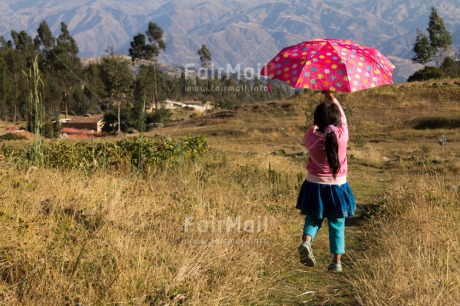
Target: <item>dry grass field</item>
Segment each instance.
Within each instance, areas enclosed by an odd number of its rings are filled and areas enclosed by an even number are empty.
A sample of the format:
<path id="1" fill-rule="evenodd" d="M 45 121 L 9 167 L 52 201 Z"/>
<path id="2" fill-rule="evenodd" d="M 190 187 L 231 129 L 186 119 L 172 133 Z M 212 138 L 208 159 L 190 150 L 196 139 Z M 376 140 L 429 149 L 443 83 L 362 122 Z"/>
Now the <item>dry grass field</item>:
<path id="1" fill-rule="evenodd" d="M 305 94 L 283 101 L 252 105 L 191 118 L 155 131 L 165 136 L 205 135 L 210 147 L 205 156 L 148 176 L 97 171 L 90 174 L 75 170 L 65 172 L 44 168 L 16 169 L 0 154 L 0 305 L 99 305 L 114 304 L 147 305 L 456 305 L 460 300 L 459 224 L 460 220 L 460 80 L 450 80 L 441 82 L 405 83 L 337 97 L 346 109 L 350 124 L 349 161 L 349 180 L 361 209 L 355 217 L 347 220 L 347 254 L 344 260 L 344 274 L 331 274 L 325 270 L 329 262 L 327 230 L 323 227 L 314 245 L 317 267 L 307 268 L 299 264 L 297 250 L 304 219 L 294 208 L 298 190 L 305 176 L 305 152 L 300 143 L 309 121 L 306 117 L 322 97 L 317 93 Z M 20 146 L 24 141 L 1 142 Z"/>

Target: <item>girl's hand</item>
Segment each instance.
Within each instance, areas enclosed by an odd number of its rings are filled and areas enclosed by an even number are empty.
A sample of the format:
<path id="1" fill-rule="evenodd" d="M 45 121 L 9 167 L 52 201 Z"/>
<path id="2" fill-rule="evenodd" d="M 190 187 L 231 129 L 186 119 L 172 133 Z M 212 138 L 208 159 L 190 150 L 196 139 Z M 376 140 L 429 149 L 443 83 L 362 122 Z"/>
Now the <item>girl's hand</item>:
<path id="1" fill-rule="evenodd" d="M 331 91 L 329 90 L 322 90 L 323 95 L 325 96 L 326 100 L 332 103 L 334 98 L 334 97 Z"/>

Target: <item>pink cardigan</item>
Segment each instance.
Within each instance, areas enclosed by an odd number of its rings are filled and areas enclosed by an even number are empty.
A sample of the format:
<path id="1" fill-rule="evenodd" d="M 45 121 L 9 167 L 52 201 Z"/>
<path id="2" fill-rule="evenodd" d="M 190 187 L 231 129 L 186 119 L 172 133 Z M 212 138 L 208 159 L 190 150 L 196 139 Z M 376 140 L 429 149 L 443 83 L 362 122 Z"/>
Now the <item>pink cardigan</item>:
<path id="1" fill-rule="evenodd" d="M 338 155 L 340 164 L 340 168 L 335 180 L 333 177 L 327 158 L 325 151 L 325 137 L 320 131 L 316 131 L 317 127 L 316 126 L 309 129 L 305 135 L 303 140 L 303 144 L 309 152 L 309 156 L 306 168 L 308 172 L 307 181 L 323 184 L 336 184 L 341 185 L 346 183 L 347 165 L 347 159 L 346 154 L 347 144 L 349 137 L 346 117 L 344 112 L 338 101 L 334 98 L 332 103 L 336 103 L 339 107 L 341 114 L 341 122 L 338 126 L 338 131 L 336 132 L 338 143 Z"/>

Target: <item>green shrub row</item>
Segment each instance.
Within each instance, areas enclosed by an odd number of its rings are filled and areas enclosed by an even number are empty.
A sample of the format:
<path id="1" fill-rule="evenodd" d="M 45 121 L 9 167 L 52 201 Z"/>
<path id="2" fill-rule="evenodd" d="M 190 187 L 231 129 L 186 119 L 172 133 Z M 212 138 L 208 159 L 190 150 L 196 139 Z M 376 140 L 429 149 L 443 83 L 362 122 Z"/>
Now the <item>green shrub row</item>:
<path id="1" fill-rule="evenodd" d="M 72 169 L 78 169 L 88 172 L 108 169 L 125 171 L 130 170 L 135 170 L 145 173 L 149 173 L 167 166 L 174 165 L 186 160 L 192 160 L 205 153 L 207 146 L 206 139 L 202 136 L 193 137 L 189 136 L 181 138 L 176 141 L 162 136 L 146 137 L 142 135 L 138 137 L 110 142 L 87 142 L 83 141 L 75 143 L 64 140 L 60 140 L 40 146 L 35 143 L 21 148 L 14 148 L 5 144 L 1 148 L 0 153 L 18 168 L 28 168 L 32 166 L 43 166 L 49 168 L 55 168 L 63 170 Z"/>

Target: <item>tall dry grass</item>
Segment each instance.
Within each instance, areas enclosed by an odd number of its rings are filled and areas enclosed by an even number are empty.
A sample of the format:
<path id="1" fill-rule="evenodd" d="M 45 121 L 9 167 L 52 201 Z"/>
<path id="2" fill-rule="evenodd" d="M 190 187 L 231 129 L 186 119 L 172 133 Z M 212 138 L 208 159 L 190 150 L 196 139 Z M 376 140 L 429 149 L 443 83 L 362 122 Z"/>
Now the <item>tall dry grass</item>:
<path id="1" fill-rule="evenodd" d="M 433 176 L 403 178 L 389 191 L 384 213 L 374 221 L 366 225 L 364 231 L 364 242 L 367 248 L 364 258 L 355 262 L 350 280 L 362 305 L 457 305 L 460 301 L 460 259 L 459 254 L 460 218 L 458 176 L 448 183 L 441 177 Z"/>
<path id="2" fill-rule="evenodd" d="M 235 155 L 213 152 L 209 156 L 189 165 L 146 178 L 135 175 L 116 176 L 105 173 L 84 174 L 78 171 L 61 172 L 56 170 L 31 168 L 26 172 L 17 171 L 5 164 L 0 167 L 0 222 L 2 226 L 0 233 L 0 304 L 17 305 L 90 305 L 95 304 L 176 305 L 267 304 L 278 295 L 285 301 L 295 301 L 298 291 L 291 284 L 280 281 L 278 276 L 285 271 L 287 263 L 298 265 L 296 256 L 289 253 L 295 249 L 290 228 L 281 225 L 291 224 L 297 214 L 292 207 L 297 189 L 297 176 L 244 160 Z M 239 215 L 243 227 L 245 221 L 254 220 L 255 229 L 246 231 L 233 229 L 229 232 L 217 230 L 217 220 L 231 217 L 234 222 Z M 193 216 L 192 225 L 185 232 L 185 219 Z M 266 232 L 264 227 L 265 217 L 269 217 Z M 205 222 L 198 228 L 200 219 Z M 258 231 L 258 221 L 263 227 Z M 206 221 L 209 227 L 203 231 Z"/>

